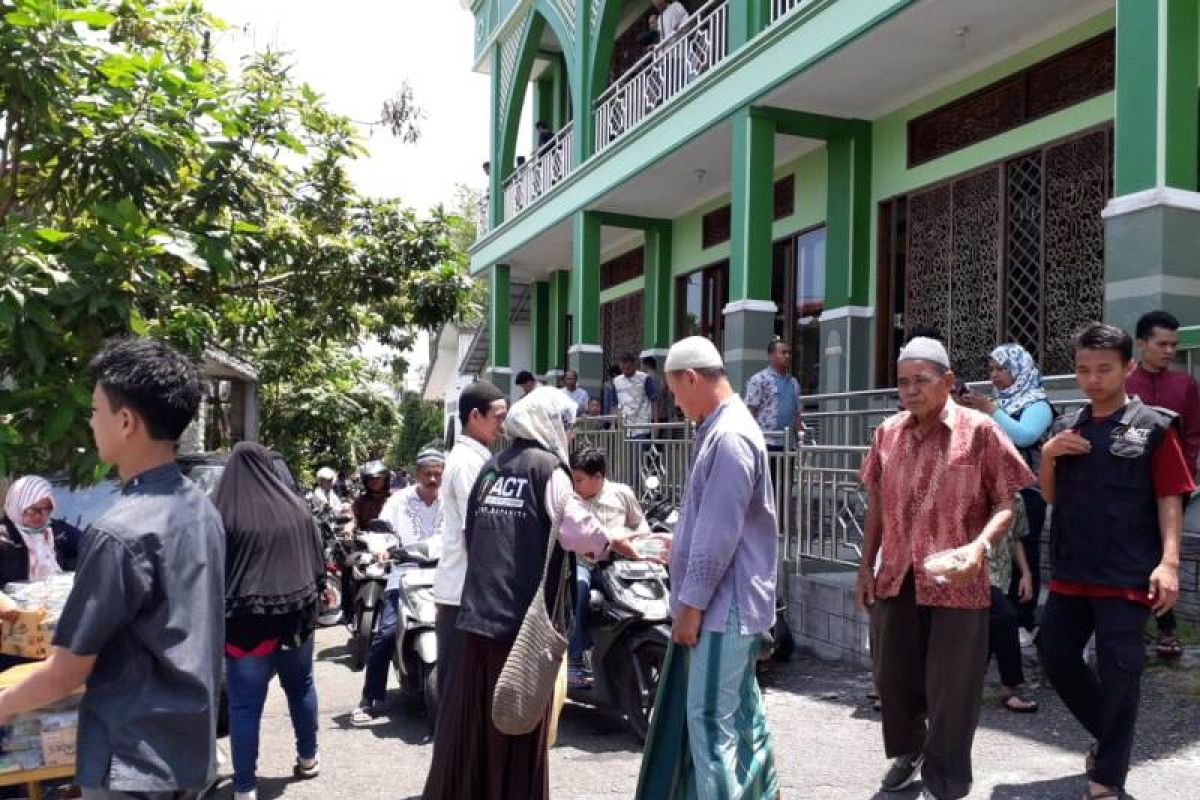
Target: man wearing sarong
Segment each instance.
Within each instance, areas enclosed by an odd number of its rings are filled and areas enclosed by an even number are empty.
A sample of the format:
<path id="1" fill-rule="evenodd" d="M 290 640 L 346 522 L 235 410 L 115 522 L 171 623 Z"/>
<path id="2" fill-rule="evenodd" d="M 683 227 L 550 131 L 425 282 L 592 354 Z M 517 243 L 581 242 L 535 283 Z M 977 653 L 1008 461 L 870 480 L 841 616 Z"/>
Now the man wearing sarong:
<path id="1" fill-rule="evenodd" d="M 680 409 L 699 425 L 673 543 L 671 560 L 673 639 L 663 670 L 652 729 L 643 760 L 637 796 L 640 800 L 759 800 L 778 797 L 779 787 L 762 698 L 755 676 L 756 657 L 762 637 L 774 622 L 777 542 L 777 526 L 765 444 L 760 428 L 726 377 L 722 358 L 710 340 L 691 336 L 673 345 L 666 360 L 667 381 Z"/>

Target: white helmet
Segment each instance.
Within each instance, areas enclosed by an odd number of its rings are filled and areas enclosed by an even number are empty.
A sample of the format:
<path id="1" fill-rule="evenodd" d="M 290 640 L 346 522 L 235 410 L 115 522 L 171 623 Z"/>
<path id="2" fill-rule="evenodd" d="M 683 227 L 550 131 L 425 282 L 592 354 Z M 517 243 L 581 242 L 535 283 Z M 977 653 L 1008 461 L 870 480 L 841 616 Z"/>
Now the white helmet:
<path id="1" fill-rule="evenodd" d="M 316 476 L 318 480 L 324 480 L 335 481 L 337 478 L 337 474 L 335 470 L 329 467 L 322 467 L 317 471 Z"/>

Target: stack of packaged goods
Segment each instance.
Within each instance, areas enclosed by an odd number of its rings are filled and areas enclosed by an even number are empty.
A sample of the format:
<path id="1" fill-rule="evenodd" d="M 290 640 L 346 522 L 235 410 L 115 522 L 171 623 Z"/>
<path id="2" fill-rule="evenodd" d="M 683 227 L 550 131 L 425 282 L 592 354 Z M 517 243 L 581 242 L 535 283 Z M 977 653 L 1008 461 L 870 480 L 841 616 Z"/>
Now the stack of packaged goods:
<path id="1" fill-rule="evenodd" d="M 17 716 L 7 725 L 0 728 L 0 774 L 56 767 L 69 767 L 75 763 L 78 722 L 78 708 L 81 695 L 75 694 L 57 703 L 33 713 Z"/>
<path id="2" fill-rule="evenodd" d="M 4 593 L 17 603 L 20 608 L 14 621 L 0 623 L 0 653 L 27 658 L 42 659 L 47 658 L 55 628 L 73 584 L 73 573 L 64 573 L 39 582 L 29 583 L 9 583 L 4 588 Z"/>

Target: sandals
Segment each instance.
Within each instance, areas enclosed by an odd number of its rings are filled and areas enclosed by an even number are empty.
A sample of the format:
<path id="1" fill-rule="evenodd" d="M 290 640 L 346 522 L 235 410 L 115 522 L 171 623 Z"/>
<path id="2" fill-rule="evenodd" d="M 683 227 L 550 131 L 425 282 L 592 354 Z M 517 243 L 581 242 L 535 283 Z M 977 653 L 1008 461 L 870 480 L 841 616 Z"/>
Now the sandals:
<path id="1" fill-rule="evenodd" d="M 1038 712 L 1039 704 L 1035 701 L 1028 701 L 1015 694 L 1000 697 L 1000 703 L 1003 708 L 1012 713 L 1017 714 L 1032 714 Z"/>
<path id="2" fill-rule="evenodd" d="M 1158 637 L 1155 648 L 1158 657 L 1162 659 L 1175 659 L 1181 657 L 1183 653 L 1183 645 L 1180 639 L 1174 634 L 1163 634 Z"/>

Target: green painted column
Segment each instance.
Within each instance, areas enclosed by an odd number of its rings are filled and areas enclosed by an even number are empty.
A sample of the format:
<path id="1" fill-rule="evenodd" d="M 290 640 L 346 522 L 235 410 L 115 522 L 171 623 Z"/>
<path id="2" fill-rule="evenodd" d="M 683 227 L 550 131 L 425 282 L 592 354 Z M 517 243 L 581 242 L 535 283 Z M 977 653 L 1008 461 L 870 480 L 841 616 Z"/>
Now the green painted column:
<path id="1" fill-rule="evenodd" d="M 728 41 L 730 53 L 743 45 L 768 26 L 770 22 L 770 0 L 728 0 Z"/>
<path id="2" fill-rule="evenodd" d="M 496 264 L 489 268 L 489 291 L 488 314 L 489 338 L 488 379 L 503 391 L 507 392 L 511 390 L 510 325 L 511 310 L 510 306 L 511 284 L 509 265 L 504 264 Z"/>
<path id="3" fill-rule="evenodd" d="M 645 230 L 643 310 L 644 314 L 643 333 L 643 349 L 658 357 L 661 365 L 672 342 L 671 309 L 672 281 L 672 227 L 670 221 L 661 221 Z"/>
<path id="4" fill-rule="evenodd" d="M 570 313 L 570 272 L 566 270 L 558 270 L 551 273 L 549 283 L 549 314 L 550 324 L 549 349 L 549 361 L 551 371 L 556 373 L 566 369 L 565 353 L 569 344 L 566 340 L 567 330 L 567 318 Z"/>
<path id="5" fill-rule="evenodd" d="M 1117 0 L 1116 148 L 1115 193 L 1118 197 L 1139 191 L 1165 186 L 1195 191 L 1197 180 L 1198 117 L 1197 95 L 1198 31 L 1198 0 Z"/>
<path id="6" fill-rule="evenodd" d="M 550 368 L 549 347 L 551 327 L 550 304 L 550 285 L 548 281 L 535 281 L 531 288 L 531 333 L 530 338 L 532 371 L 539 376 L 545 376 Z"/>
<path id="7" fill-rule="evenodd" d="M 1197 188 L 1200 117 L 1197 100 L 1197 65 L 1200 61 L 1200 0 L 1117 0 L 1117 52 L 1114 195 L 1105 211 L 1105 321 L 1131 330 L 1141 313 L 1160 308 L 1174 313 L 1185 326 L 1200 323 L 1200 204 Z"/>
<path id="8" fill-rule="evenodd" d="M 750 108 L 743 108 L 732 116 L 732 166 L 731 245 L 729 268 L 729 304 L 725 310 L 725 363 L 731 381 L 737 391 L 743 391 L 747 378 L 766 364 L 765 348 L 774 330 L 775 305 L 771 300 L 773 254 L 772 233 L 775 120 Z"/>
<path id="9" fill-rule="evenodd" d="M 500 47 L 496 44 L 492 48 L 492 71 L 490 76 L 491 90 L 490 123 L 489 214 L 490 225 L 493 230 L 503 222 L 503 182 L 505 175 L 502 165 L 501 150 L 503 121 L 501 111 L 501 101 L 502 89 L 500 63 Z"/>
<path id="10" fill-rule="evenodd" d="M 869 388 L 871 377 L 872 321 L 874 314 L 870 306 L 870 250 L 872 213 L 871 186 L 871 123 L 847 120 L 842 131 L 827 141 L 828 162 L 825 282 L 825 309 L 820 322 L 822 350 L 820 384 L 823 393 Z"/>
<path id="11" fill-rule="evenodd" d="M 572 321 L 572 341 L 569 351 L 569 366 L 578 372 L 580 383 L 591 395 L 599 392 L 601 386 L 603 353 L 600 342 L 600 291 L 599 287 L 601 236 L 601 220 L 594 212 L 581 211 L 575 213 L 573 220 L 573 258 L 570 282 L 570 302 Z"/>

